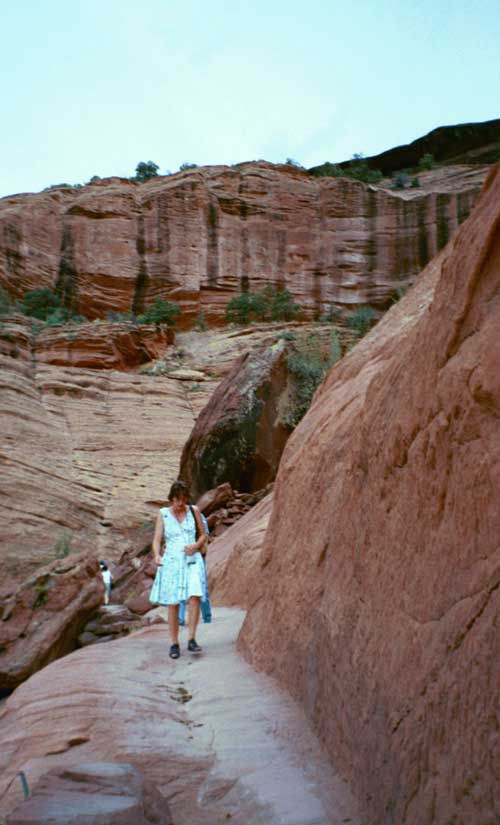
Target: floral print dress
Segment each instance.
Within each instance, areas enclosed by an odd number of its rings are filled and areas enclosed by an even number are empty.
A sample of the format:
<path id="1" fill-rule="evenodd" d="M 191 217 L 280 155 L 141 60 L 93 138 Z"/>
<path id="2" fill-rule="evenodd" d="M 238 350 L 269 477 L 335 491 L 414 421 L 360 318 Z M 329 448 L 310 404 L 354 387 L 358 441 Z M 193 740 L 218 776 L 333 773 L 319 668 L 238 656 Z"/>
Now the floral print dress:
<path id="1" fill-rule="evenodd" d="M 158 567 L 150 597 L 151 603 L 163 605 L 177 604 L 188 599 L 192 596 L 199 596 L 202 600 L 206 598 L 207 588 L 205 567 L 201 553 L 197 552 L 191 556 L 186 556 L 184 550 L 185 546 L 196 542 L 196 526 L 194 516 L 189 508 L 183 521 L 179 522 L 169 507 L 160 509 L 163 518 L 164 539 L 166 543 L 165 551 L 162 558 L 162 566 Z"/>

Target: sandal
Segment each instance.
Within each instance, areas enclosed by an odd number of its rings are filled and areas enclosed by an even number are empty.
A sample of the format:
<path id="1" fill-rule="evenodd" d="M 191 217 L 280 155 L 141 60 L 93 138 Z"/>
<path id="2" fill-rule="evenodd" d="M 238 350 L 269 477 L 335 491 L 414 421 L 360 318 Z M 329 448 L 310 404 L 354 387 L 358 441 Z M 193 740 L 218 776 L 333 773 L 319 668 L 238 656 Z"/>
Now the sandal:
<path id="1" fill-rule="evenodd" d="M 180 648 L 179 644 L 172 644 L 170 648 L 169 655 L 170 658 L 174 659 L 178 659 L 180 656 Z"/>
<path id="2" fill-rule="evenodd" d="M 202 649 L 197 643 L 194 638 L 189 640 L 187 647 L 188 651 L 194 653 L 198 653 L 202 651 Z"/>

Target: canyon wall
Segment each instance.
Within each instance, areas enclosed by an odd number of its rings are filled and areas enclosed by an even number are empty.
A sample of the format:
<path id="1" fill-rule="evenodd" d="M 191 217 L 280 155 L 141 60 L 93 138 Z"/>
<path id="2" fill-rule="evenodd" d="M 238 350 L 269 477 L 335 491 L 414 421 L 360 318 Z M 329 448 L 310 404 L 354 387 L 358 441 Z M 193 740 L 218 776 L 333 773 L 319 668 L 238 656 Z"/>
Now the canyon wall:
<path id="1" fill-rule="evenodd" d="M 44 286 L 58 289 L 68 307 L 91 318 L 104 317 L 108 311 L 140 312 L 157 298 L 170 299 L 182 307 L 181 325 L 189 325 L 198 319 L 211 325 L 221 323 L 227 301 L 242 290 L 259 288 L 269 282 L 290 289 L 308 319 L 326 313 L 332 302 L 347 306 L 366 303 L 385 309 L 396 295 L 445 244 L 471 210 L 486 170 L 455 172 L 452 187 L 446 185 L 446 171 L 433 183 L 434 191 L 413 189 L 399 193 L 347 179 L 313 178 L 303 170 L 256 161 L 234 167 L 208 167 L 192 169 L 144 183 L 114 178 L 99 180 L 80 189 L 58 188 L 36 194 L 10 196 L 0 200 L 0 284 L 16 299 L 28 290 Z"/>
<path id="2" fill-rule="evenodd" d="M 500 169 L 498 165 L 486 183 L 478 206 L 452 242 L 428 267 L 408 294 L 348 356 L 330 371 L 308 412 L 285 446 L 274 490 L 274 502 L 259 569 L 252 572 L 253 592 L 239 644 L 255 665 L 270 672 L 300 698 L 333 758 L 356 790 L 369 825 L 492 825 L 499 820 L 497 767 L 500 759 L 496 706 L 500 673 L 499 621 L 500 449 Z"/>
<path id="3" fill-rule="evenodd" d="M 46 330 L 36 337 L 20 315 L 3 322 L 0 334 L 0 541 L 2 548 L 2 592 L 14 582 L 25 579 L 33 569 L 54 559 L 59 546 L 115 560 L 134 542 L 134 530 L 155 517 L 158 498 L 165 498 L 167 486 L 177 475 L 180 451 L 194 423 L 195 415 L 185 383 L 173 379 L 117 371 L 123 360 L 137 364 L 145 352 L 164 352 L 168 344 L 164 335 L 151 330 L 137 341 L 124 324 L 104 334 L 100 326 L 62 345 L 62 331 Z M 88 368 L 99 363 L 111 369 Z"/>

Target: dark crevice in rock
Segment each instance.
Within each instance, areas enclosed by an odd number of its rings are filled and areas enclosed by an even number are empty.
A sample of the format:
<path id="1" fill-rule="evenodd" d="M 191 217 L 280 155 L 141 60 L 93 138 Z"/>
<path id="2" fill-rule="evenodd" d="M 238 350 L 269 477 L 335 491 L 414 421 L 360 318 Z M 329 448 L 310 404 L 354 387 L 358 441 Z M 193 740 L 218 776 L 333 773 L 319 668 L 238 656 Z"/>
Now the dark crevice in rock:
<path id="1" fill-rule="evenodd" d="M 138 216 L 138 227 L 136 243 L 137 252 L 139 257 L 139 265 L 135 283 L 134 294 L 132 304 L 132 313 L 135 315 L 142 313 L 145 307 L 145 300 L 149 282 L 146 258 L 145 252 L 146 248 L 145 237 L 145 227 L 144 216 L 141 210 Z"/>
<path id="2" fill-rule="evenodd" d="M 78 274 L 74 262 L 74 242 L 70 224 L 65 221 L 63 228 L 61 246 L 61 253 L 55 290 L 60 297 L 64 307 L 71 312 L 75 312 L 77 308 L 78 298 Z"/>
<path id="3" fill-rule="evenodd" d="M 217 205 L 212 201 L 209 202 L 207 216 L 207 278 L 209 287 L 216 287 L 218 282 L 219 270 L 218 230 L 219 219 Z"/>

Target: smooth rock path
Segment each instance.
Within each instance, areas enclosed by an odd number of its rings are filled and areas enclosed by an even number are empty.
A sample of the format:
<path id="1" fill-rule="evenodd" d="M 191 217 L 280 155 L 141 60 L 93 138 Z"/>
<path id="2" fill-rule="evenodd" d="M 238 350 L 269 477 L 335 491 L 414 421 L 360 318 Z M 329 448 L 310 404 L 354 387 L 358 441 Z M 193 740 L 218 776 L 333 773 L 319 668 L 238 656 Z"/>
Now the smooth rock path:
<path id="1" fill-rule="evenodd" d="M 213 625 L 200 627 L 199 640 L 204 652 L 196 657 L 186 652 L 187 629 L 183 629 L 181 657 L 176 663 L 168 658 L 167 626 L 154 626 L 119 641 L 83 649 L 49 666 L 26 682 L 9 698 L 0 715 L 0 738 L 3 752 L 0 758 L 0 814 L 6 815 L 19 800 L 22 793 L 16 771 L 23 770 L 32 786 L 40 775 L 56 765 L 67 766 L 95 758 L 131 762 L 155 782 L 170 804 L 175 825 L 186 825 L 195 821 L 204 825 L 219 825 L 227 821 L 237 825 L 359 825 L 349 788 L 334 772 L 298 705 L 279 689 L 273 680 L 252 670 L 235 650 L 235 641 L 245 614 L 236 608 L 216 608 Z"/>

